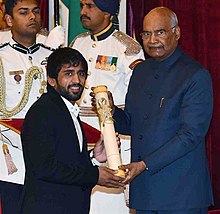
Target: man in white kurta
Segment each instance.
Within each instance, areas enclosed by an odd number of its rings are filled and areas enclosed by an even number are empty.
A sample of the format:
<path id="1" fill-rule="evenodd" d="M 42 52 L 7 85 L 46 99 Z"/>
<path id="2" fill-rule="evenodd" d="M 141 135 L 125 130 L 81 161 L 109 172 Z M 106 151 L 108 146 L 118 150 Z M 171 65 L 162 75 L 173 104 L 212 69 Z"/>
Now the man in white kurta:
<path id="1" fill-rule="evenodd" d="M 80 107 L 80 117 L 82 121 L 99 130 L 100 130 L 99 122 L 96 113 L 92 110 L 90 93 L 92 87 L 99 85 L 106 85 L 113 95 L 115 104 L 122 107 L 124 106 L 127 89 L 132 71 L 136 64 L 144 59 L 143 51 L 140 44 L 124 33 L 115 29 L 110 19 L 112 14 L 113 15 L 118 12 L 119 4 L 117 0 L 102 1 L 100 0 L 81 0 L 81 19 L 83 26 L 89 30 L 89 32 L 81 34 L 74 39 L 70 46 L 80 51 L 87 60 L 89 68 L 87 82 L 83 94 L 79 103 Z M 90 214 L 128 214 L 130 209 L 126 206 L 123 189 L 109 189 L 98 186 L 96 186 L 91 197 L 91 205 Z M 128 136 L 121 136 L 121 156 L 123 164 L 130 162 L 130 141 Z M 94 27 L 94 23 L 96 23 L 96 27 Z"/>

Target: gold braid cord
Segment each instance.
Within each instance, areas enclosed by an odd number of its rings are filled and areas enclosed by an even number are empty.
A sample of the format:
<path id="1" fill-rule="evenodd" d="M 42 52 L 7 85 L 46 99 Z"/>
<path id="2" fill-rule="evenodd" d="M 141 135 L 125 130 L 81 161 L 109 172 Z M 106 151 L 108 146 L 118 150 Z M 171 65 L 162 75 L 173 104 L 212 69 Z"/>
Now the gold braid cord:
<path id="1" fill-rule="evenodd" d="M 22 97 L 20 102 L 11 110 L 7 110 L 6 105 L 5 94 L 6 86 L 4 72 L 3 64 L 1 58 L 0 61 L 0 112 L 3 113 L 3 114 L 0 119 L 8 119 L 13 116 L 20 112 L 26 105 L 29 99 L 29 96 L 33 81 L 34 76 L 36 75 L 40 76 L 43 75 L 43 71 L 39 67 L 35 66 L 30 67 L 26 72 L 25 75 L 25 84 Z"/>

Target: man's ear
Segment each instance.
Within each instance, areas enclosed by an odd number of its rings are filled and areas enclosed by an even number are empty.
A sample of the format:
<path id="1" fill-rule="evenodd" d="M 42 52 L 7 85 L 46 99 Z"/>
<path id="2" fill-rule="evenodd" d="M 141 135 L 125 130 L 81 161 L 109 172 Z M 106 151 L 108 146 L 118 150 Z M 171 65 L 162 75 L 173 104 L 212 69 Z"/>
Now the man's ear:
<path id="1" fill-rule="evenodd" d="M 178 26 L 176 26 L 175 29 L 176 36 L 176 40 L 180 40 L 179 39 L 181 35 L 180 27 Z"/>
<path id="2" fill-rule="evenodd" d="M 104 13 L 104 17 L 107 19 L 110 19 L 111 18 L 111 14 L 106 12 L 102 12 Z"/>
<path id="3" fill-rule="evenodd" d="M 50 86 L 51 86 L 55 88 L 57 83 L 56 84 L 56 79 L 52 78 L 48 76 L 47 75 L 47 80 Z"/>
<path id="4" fill-rule="evenodd" d="M 10 27 L 14 26 L 13 25 L 12 19 L 13 19 L 10 15 L 6 14 L 5 16 L 5 20 L 8 26 Z"/>

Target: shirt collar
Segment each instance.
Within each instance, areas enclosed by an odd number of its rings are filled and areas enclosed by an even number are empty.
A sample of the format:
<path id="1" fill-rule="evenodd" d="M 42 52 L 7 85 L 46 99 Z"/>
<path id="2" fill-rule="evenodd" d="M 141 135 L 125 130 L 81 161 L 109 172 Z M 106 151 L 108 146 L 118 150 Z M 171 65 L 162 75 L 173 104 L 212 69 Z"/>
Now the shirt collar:
<path id="1" fill-rule="evenodd" d="M 70 113 L 75 114 L 73 115 L 77 118 L 79 114 L 79 108 L 77 104 L 75 102 L 74 106 L 72 103 L 62 96 L 60 97 L 62 98 Z"/>
<path id="2" fill-rule="evenodd" d="M 32 54 L 36 52 L 36 51 L 40 49 L 40 45 L 39 43 L 37 44 L 33 44 L 32 46 L 28 47 L 28 48 L 24 46 L 19 43 L 18 43 L 12 38 L 11 37 L 9 44 L 12 48 L 22 53 L 27 54 Z"/>
<path id="3" fill-rule="evenodd" d="M 113 25 L 111 21 L 110 24 L 104 29 L 100 32 L 96 34 L 94 34 L 90 33 L 91 39 L 95 41 L 100 41 L 105 39 L 112 34 L 115 30 L 114 26 Z"/>

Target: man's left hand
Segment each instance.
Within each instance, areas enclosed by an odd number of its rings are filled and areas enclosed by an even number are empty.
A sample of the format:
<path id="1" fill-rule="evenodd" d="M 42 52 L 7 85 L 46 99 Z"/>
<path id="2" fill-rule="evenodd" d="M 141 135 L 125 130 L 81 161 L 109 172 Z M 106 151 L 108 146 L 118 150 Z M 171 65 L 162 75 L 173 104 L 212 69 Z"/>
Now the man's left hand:
<path id="1" fill-rule="evenodd" d="M 106 161 L 107 161 L 107 157 L 104 145 L 104 138 L 102 134 L 101 133 L 100 138 L 96 143 L 93 151 L 93 154 L 95 158 L 98 162 L 102 163 Z M 116 138 L 119 149 L 120 149 L 120 140 L 119 135 L 120 134 L 116 133 Z"/>

